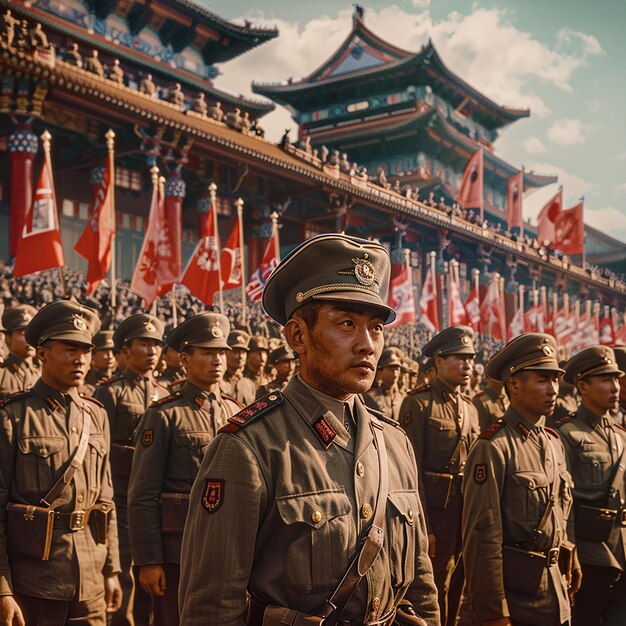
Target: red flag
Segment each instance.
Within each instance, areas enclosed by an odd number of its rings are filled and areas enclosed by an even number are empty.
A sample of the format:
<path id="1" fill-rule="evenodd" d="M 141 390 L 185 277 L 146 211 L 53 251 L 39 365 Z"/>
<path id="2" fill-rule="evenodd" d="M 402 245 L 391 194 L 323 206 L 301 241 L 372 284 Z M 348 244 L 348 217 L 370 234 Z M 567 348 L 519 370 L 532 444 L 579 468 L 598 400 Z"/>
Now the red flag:
<path id="1" fill-rule="evenodd" d="M 571 315 L 564 306 L 557 313 L 554 318 L 554 334 L 560 347 L 568 352 L 571 350 L 575 332 L 576 330 L 576 324 L 575 315 Z"/>
<path id="2" fill-rule="evenodd" d="M 388 305 L 396 311 L 396 319 L 389 327 L 416 322 L 416 317 L 415 304 L 413 294 L 413 286 L 410 272 L 406 265 L 400 264 L 394 264 L 392 267 L 392 275 L 394 268 L 399 268 L 391 278 L 388 299 Z"/>
<path id="3" fill-rule="evenodd" d="M 181 282 L 189 289 L 191 293 L 208 306 L 213 304 L 214 294 L 219 291 L 220 279 L 220 268 L 218 263 L 219 253 L 219 241 L 214 228 L 215 221 L 214 214 L 215 207 L 211 204 L 207 217 L 201 223 L 201 237 L 184 272 Z"/>
<path id="4" fill-rule="evenodd" d="M 87 295 L 93 294 L 101 280 L 105 277 L 110 267 L 112 251 L 112 244 L 115 231 L 114 186 L 111 182 L 111 163 L 109 159 L 104 171 L 103 178 L 97 190 L 93 204 L 90 217 L 79 239 L 74 247 L 77 253 L 84 257 L 88 262 L 88 269 L 86 278 L 87 286 Z"/>
<path id="5" fill-rule="evenodd" d="M 56 267 L 63 267 L 65 263 L 60 234 L 51 164 L 49 154 L 46 150 L 44 161 L 31 207 L 27 213 L 21 235 L 17 243 L 15 265 L 13 273 L 14 277 L 18 277 Z"/>
<path id="6" fill-rule="evenodd" d="M 530 308 L 525 315 L 525 324 L 527 332 L 539 332 L 544 333 L 545 329 L 544 308 L 540 303 Z"/>
<path id="7" fill-rule="evenodd" d="M 583 201 L 569 209 L 561 211 L 557 216 L 554 223 L 555 235 L 553 241 L 552 248 L 557 249 L 566 254 L 573 255 L 583 254 L 584 250 L 584 233 L 583 210 Z"/>
<path id="8" fill-rule="evenodd" d="M 485 297 L 480 307 L 481 315 L 481 333 L 490 335 L 493 339 L 502 341 L 505 340 L 506 332 L 504 317 L 504 308 L 500 292 L 499 286 L 497 281 L 493 280 L 489 286 Z"/>
<path id="9" fill-rule="evenodd" d="M 466 324 L 468 318 L 460 293 L 459 285 L 453 272 L 450 277 L 448 292 L 448 325 L 450 326 Z"/>
<path id="10" fill-rule="evenodd" d="M 507 185 L 506 220 L 508 229 L 511 229 L 515 227 L 519 228 L 521 233 L 523 229 L 522 196 L 523 194 L 523 172 L 520 171 L 509 178 Z"/>
<path id="11" fill-rule="evenodd" d="M 481 210 L 482 217 L 483 197 L 483 151 L 481 147 L 477 152 L 472 155 L 465 168 L 461 184 L 457 198 L 464 209 L 477 208 Z"/>
<path id="12" fill-rule="evenodd" d="M 538 219 L 537 241 L 542 245 L 547 241 L 552 243 L 555 238 L 555 223 L 557 216 L 562 210 L 562 190 L 559 190 L 542 209 L 539 214 Z"/>
<path id="13" fill-rule="evenodd" d="M 526 332 L 525 329 L 525 320 L 523 304 L 520 304 L 514 316 L 509 325 L 509 334 L 508 339 L 509 341 L 518 336 Z"/>
<path id="14" fill-rule="evenodd" d="M 622 323 L 617 331 L 615 335 L 615 345 L 626 346 L 626 323 Z"/>
<path id="15" fill-rule="evenodd" d="M 480 311 L 480 299 L 478 286 L 475 286 L 469 294 L 464 304 L 464 307 L 466 312 L 468 323 L 474 330 L 478 332 L 480 328 L 480 322 L 481 318 Z"/>
<path id="16" fill-rule="evenodd" d="M 252 275 L 246 289 L 248 296 L 253 302 L 257 302 L 261 300 L 262 292 L 267 281 L 272 272 L 279 263 L 279 259 L 276 254 L 276 243 L 274 237 L 269 239 L 261 263 Z"/>
<path id="17" fill-rule="evenodd" d="M 438 332 L 439 328 L 437 297 L 436 278 L 431 268 L 429 267 L 426 274 L 425 280 L 423 284 L 420 300 L 420 322 L 432 332 Z"/>
<path id="18" fill-rule="evenodd" d="M 614 327 L 612 318 L 609 314 L 608 316 L 603 317 L 600 323 L 599 332 L 599 343 L 602 345 L 608 345 L 606 346 L 614 345 L 616 340 Z"/>
<path id="19" fill-rule="evenodd" d="M 148 308 L 157 297 L 160 285 L 176 283 L 179 277 L 176 271 L 177 263 L 174 246 L 165 214 L 163 198 L 159 183 L 153 185 L 153 191 L 148 223 L 142 247 L 131 283 L 131 289 L 145 299 Z"/>
<path id="20" fill-rule="evenodd" d="M 221 269 L 223 280 L 223 290 L 241 287 L 243 278 L 243 269 L 241 255 L 240 226 L 239 220 L 237 216 L 230 235 L 226 244 L 222 249 L 221 256 Z"/>

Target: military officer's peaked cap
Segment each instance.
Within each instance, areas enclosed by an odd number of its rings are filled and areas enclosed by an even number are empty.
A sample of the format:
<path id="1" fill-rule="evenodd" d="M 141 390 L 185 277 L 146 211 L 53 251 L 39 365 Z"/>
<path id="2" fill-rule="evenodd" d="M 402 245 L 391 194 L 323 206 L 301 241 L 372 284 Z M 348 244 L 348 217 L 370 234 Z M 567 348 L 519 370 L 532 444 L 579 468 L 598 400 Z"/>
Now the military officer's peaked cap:
<path id="1" fill-rule="evenodd" d="M 38 310 L 29 305 L 21 304 L 4 310 L 1 321 L 2 325 L 1 331 L 10 332 L 17 330 L 24 329 L 36 314 Z"/>
<path id="2" fill-rule="evenodd" d="M 125 343 L 129 342 L 134 339 L 151 339 L 163 343 L 164 324 L 159 319 L 152 315 L 143 313 L 137 313 L 127 318 L 121 322 L 115 330 L 113 336 L 114 344 L 117 349 L 121 349 Z"/>
<path id="3" fill-rule="evenodd" d="M 276 364 L 280 362 L 287 361 L 295 360 L 297 357 L 290 347 L 286 345 L 281 345 L 270 353 L 269 360 L 270 364 Z"/>
<path id="4" fill-rule="evenodd" d="M 245 331 L 237 329 L 238 330 L 232 330 L 229 334 L 227 340 L 228 345 L 233 349 L 242 349 L 248 351 L 249 349 L 250 335 Z"/>
<path id="5" fill-rule="evenodd" d="M 613 346 L 613 350 L 616 360 L 617 366 L 621 371 L 626 372 L 626 347 L 622 346 Z"/>
<path id="6" fill-rule="evenodd" d="M 461 354 L 475 354 L 474 341 L 474 331 L 470 326 L 460 325 L 456 325 L 445 329 L 436 335 L 423 347 L 422 352 L 424 356 L 433 358 L 439 356 L 443 356 Z"/>
<path id="7" fill-rule="evenodd" d="M 613 349 L 609 347 L 600 345 L 588 347 L 579 352 L 568 360 L 565 366 L 565 370 L 564 379 L 571 384 L 573 384 L 587 377 L 596 375 L 609 374 L 622 377 L 624 373 L 619 366 Z"/>
<path id="8" fill-rule="evenodd" d="M 396 347 L 390 346 L 382 351 L 377 367 L 380 369 L 386 367 L 390 367 L 395 366 L 404 367 L 404 354 L 400 349 Z"/>
<path id="9" fill-rule="evenodd" d="M 486 369 L 487 376 L 495 381 L 504 382 L 511 376 L 518 372 L 526 370 L 539 370 L 563 373 L 557 360 L 557 347 L 556 340 L 550 335 L 542 333 L 525 333 L 513 339 L 503 348 L 493 356 L 487 364 Z"/>
<path id="10" fill-rule="evenodd" d="M 388 251 L 378 243 L 341 234 L 322 234 L 307 240 L 290 253 L 278 266 L 270 276 L 264 288 L 262 302 L 266 313 L 280 324 L 284 325 L 297 308 L 310 301 L 323 301 L 361 305 L 372 305 L 381 310 L 385 323 L 391 323 L 395 318 L 395 311 L 386 305 L 390 276 L 390 261 Z"/>
<path id="11" fill-rule="evenodd" d="M 269 352 L 270 350 L 269 342 L 267 338 L 263 336 L 255 336 L 250 339 L 248 346 L 250 352 L 256 351 L 260 351 L 264 350 Z"/>
<path id="12" fill-rule="evenodd" d="M 100 319 L 95 311 L 76 302 L 67 300 L 52 302 L 39 310 L 25 328 L 25 339 L 32 346 L 37 347 L 50 340 L 68 341 L 93 346 L 93 338 L 100 328 Z"/>
<path id="13" fill-rule="evenodd" d="M 227 316 L 217 313 L 201 313 L 190 318 L 176 327 L 168 336 L 167 345 L 173 349 L 179 352 L 188 347 L 198 347 L 230 350 L 227 340 L 230 330 L 230 324 Z"/>
<path id="14" fill-rule="evenodd" d="M 115 346 L 113 340 L 113 330 L 102 330 L 96 334 L 93 339 L 93 344 L 94 346 L 93 351 L 104 350 L 109 349 L 113 350 Z"/>

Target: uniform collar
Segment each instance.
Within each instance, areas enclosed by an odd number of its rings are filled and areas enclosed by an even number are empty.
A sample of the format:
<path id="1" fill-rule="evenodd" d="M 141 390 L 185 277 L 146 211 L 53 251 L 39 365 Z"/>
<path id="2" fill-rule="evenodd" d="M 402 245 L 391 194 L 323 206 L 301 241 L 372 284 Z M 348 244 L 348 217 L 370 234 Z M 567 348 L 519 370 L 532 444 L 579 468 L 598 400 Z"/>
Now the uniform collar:
<path id="1" fill-rule="evenodd" d="M 215 391 L 210 392 L 202 390 L 198 387 L 186 380 L 181 389 L 181 393 L 188 399 L 192 406 L 202 408 L 205 402 L 214 398 L 217 402 L 221 401 L 221 393 L 218 385 Z"/>
<path id="2" fill-rule="evenodd" d="M 129 382 L 135 385 L 139 385 L 143 382 L 149 379 L 148 376 L 143 376 L 135 372 L 132 369 L 128 368 L 121 375 Z"/>
<path id="3" fill-rule="evenodd" d="M 69 407 L 72 400 L 77 406 L 81 406 L 82 402 L 76 387 L 71 388 L 69 392 L 65 394 L 58 390 L 49 386 L 40 377 L 33 387 L 33 393 L 41 399 L 50 413 L 59 410 L 65 411 Z"/>
<path id="4" fill-rule="evenodd" d="M 536 436 L 543 428 L 545 423 L 545 419 L 543 416 L 534 424 L 529 421 L 518 412 L 510 405 L 503 418 L 504 420 L 518 432 L 525 442 L 533 433 Z"/>
<path id="5" fill-rule="evenodd" d="M 588 409 L 585 405 L 581 403 L 577 412 L 577 415 L 584 421 L 594 430 L 597 428 L 610 426 L 610 419 L 606 416 L 600 416 Z"/>
<path id="6" fill-rule="evenodd" d="M 451 400 L 455 402 L 459 399 L 460 393 L 448 385 L 440 379 L 436 378 L 432 384 L 432 388 L 446 401 Z"/>

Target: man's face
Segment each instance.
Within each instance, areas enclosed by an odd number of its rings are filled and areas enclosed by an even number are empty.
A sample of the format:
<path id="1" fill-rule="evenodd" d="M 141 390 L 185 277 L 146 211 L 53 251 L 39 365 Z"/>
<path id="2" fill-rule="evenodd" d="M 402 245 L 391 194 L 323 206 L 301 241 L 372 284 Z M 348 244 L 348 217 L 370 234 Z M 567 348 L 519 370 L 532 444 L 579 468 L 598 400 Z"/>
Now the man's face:
<path id="1" fill-rule="evenodd" d="M 559 372 L 527 370 L 507 381 L 509 387 L 511 405 L 531 421 L 536 422 L 541 416 L 550 417 L 555 409 L 561 375 Z"/>
<path id="2" fill-rule="evenodd" d="M 288 360 L 280 361 L 273 365 L 276 373 L 276 380 L 280 382 L 286 381 L 292 377 L 295 370 L 295 359 L 290 359 Z"/>
<path id="3" fill-rule="evenodd" d="M 22 360 L 35 355 L 35 348 L 29 345 L 25 340 L 24 329 L 19 329 L 6 333 L 6 343 L 10 354 Z"/>
<path id="4" fill-rule="evenodd" d="M 436 357 L 435 361 L 437 372 L 437 377 L 449 386 L 455 388 L 465 386 L 469 383 L 472 372 L 474 355 L 469 354 L 461 354 L 457 355 L 449 355 L 445 357 Z"/>
<path id="5" fill-rule="evenodd" d="M 155 369 L 160 358 L 161 346 L 160 342 L 154 339 L 144 339 L 138 338 L 131 341 L 123 347 L 122 352 L 126 352 L 127 368 L 141 375 L 145 375 Z"/>
<path id="6" fill-rule="evenodd" d="M 597 415 L 603 416 L 608 411 L 617 407 L 620 391 L 620 383 L 617 375 L 607 374 L 603 374 L 595 376 L 590 376 L 579 382 L 578 385 L 583 404 L 591 411 Z"/>
<path id="7" fill-rule="evenodd" d="M 356 308 L 347 305 L 324 303 L 320 308 L 316 324 L 311 328 L 299 320 L 301 332 L 300 340 L 296 345 L 293 341 L 289 344 L 300 355 L 300 374 L 303 380 L 313 387 L 332 397 L 343 400 L 354 394 L 366 392 L 372 385 L 376 372 L 376 366 L 384 346 L 384 320 L 377 309 L 360 305 Z"/>
<path id="8" fill-rule="evenodd" d="M 116 363 L 115 357 L 111 348 L 105 348 L 107 349 L 102 349 L 92 352 L 92 367 L 97 370 L 103 372 L 107 372 L 112 371 Z"/>
<path id="9" fill-rule="evenodd" d="M 186 371 L 189 382 L 204 390 L 208 390 L 212 386 L 220 382 L 226 367 L 226 350 L 222 348 L 212 348 L 194 347 L 188 352 L 181 353 L 181 359 Z"/>
<path id="10" fill-rule="evenodd" d="M 243 368 L 246 364 L 247 352 L 245 349 L 239 348 L 232 348 L 230 351 L 226 351 L 226 355 L 227 367 L 230 372 L 233 372 Z"/>
<path id="11" fill-rule="evenodd" d="M 621 378 L 620 377 L 619 382 L 620 389 L 619 398 L 620 403 L 622 406 L 626 406 L 626 376 L 625 376 Z"/>
<path id="12" fill-rule="evenodd" d="M 166 347 L 163 353 L 163 359 L 165 362 L 167 368 L 177 369 L 181 367 L 181 362 L 179 353 L 175 350 L 170 347 Z"/>
<path id="13" fill-rule="evenodd" d="M 257 350 L 253 351 L 249 351 L 246 364 L 248 369 L 255 374 L 257 374 L 261 372 L 267 363 L 269 354 L 267 350 Z"/>
<path id="14" fill-rule="evenodd" d="M 389 365 L 381 369 L 379 375 L 382 385 L 385 389 L 389 389 L 393 386 L 398 384 L 401 376 L 401 367 L 398 365 Z"/>
<path id="15" fill-rule="evenodd" d="M 51 340 L 46 342 L 37 349 L 37 355 L 41 363 L 42 377 L 46 384 L 64 393 L 75 387 L 79 386 L 83 383 L 90 364 L 91 346 L 75 342 Z"/>

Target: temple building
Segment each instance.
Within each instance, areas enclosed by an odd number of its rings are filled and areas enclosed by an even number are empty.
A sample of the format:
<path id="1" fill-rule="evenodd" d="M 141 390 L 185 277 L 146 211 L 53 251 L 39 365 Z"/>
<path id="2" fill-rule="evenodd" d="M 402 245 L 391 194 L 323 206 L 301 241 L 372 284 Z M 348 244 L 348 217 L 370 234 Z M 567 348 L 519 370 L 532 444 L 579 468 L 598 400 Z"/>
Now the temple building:
<path id="1" fill-rule="evenodd" d="M 408 248 L 415 286 L 419 290 L 431 251 L 435 251 L 440 275 L 449 261 L 458 260 L 462 291 L 467 294 L 474 268 L 486 279 L 496 271 L 505 277 L 509 309 L 518 285 L 542 286 L 561 297 L 591 298 L 604 305 L 626 308 L 626 284 L 544 250 L 537 242 L 508 235 L 503 219 L 507 180 L 517 169 L 496 156 L 492 147 L 499 131 L 530 112 L 502 107 L 474 89 L 447 69 L 431 42 L 417 53 L 409 53 L 381 40 L 364 25 L 361 11 L 357 10 L 349 36 L 331 58 L 306 79 L 278 85 L 252 85 L 259 97 L 247 97 L 219 88 L 220 64 L 241 54 L 252 55 L 255 48 L 280 35 L 276 30 L 230 22 L 188 0 L 0 0 L 0 258 L 12 258 L 41 163 L 41 135 L 46 129 L 52 136 L 52 164 L 67 266 L 83 271 L 86 263 L 72 249 L 84 227 L 107 157 L 106 132 L 115 131 L 117 245 L 116 262 L 119 277 L 131 278 L 144 235 L 152 187 L 150 168 L 156 164 L 165 180 L 165 207 L 179 216 L 184 260 L 188 258 L 198 238 L 198 226 L 210 203 L 209 184 L 216 183 L 220 235 L 224 242 L 235 219 L 237 199 L 242 198 L 248 273 L 256 268 L 271 232 L 273 220 L 278 220 L 282 255 L 313 234 L 340 231 L 381 240 L 396 259 Z M 453 206 L 464 165 L 480 145 L 485 150 L 485 216 L 493 226 L 486 228 Z M 588 231 L 589 259 L 622 274 L 625 270 L 626 246 L 601 233 Z M 298 124 L 299 138 L 284 135 L 278 145 L 264 138 L 263 117 L 276 103 L 289 106 Z M 524 171 L 525 190 L 555 182 L 555 178 Z"/>

